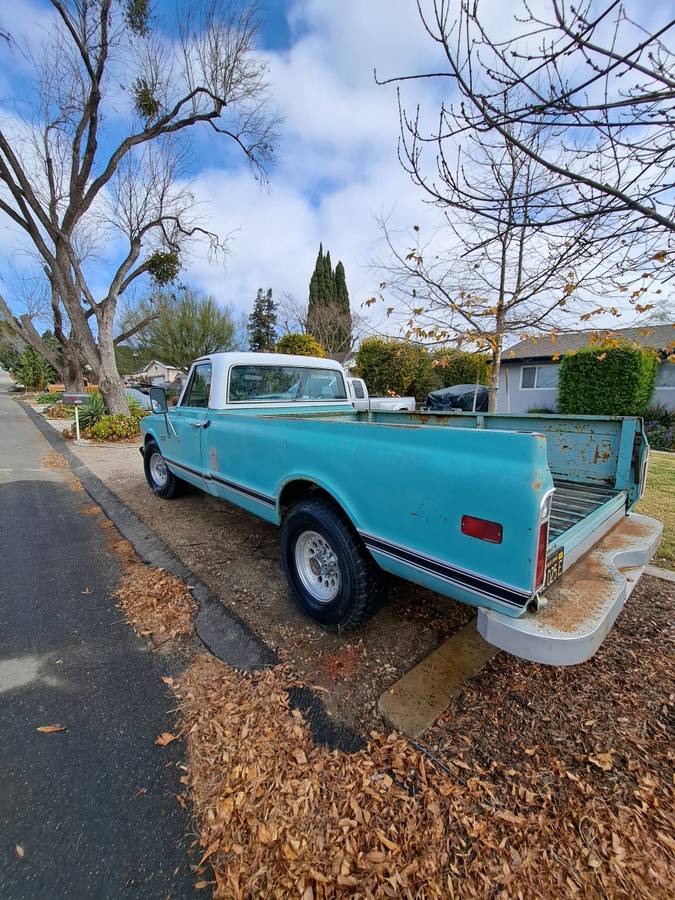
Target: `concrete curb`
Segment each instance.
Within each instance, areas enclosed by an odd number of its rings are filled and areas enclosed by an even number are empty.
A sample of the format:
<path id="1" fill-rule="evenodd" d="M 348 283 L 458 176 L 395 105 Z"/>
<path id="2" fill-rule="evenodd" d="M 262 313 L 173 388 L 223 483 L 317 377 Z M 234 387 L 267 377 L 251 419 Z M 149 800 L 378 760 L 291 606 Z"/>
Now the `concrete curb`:
<path id="1" fill-rule="evenodd" d="M 675 584 L 675 572 L 651 565 L 645 566 L 644 574 L 661 579 Z"/>
<path id="2" fill-rule="evenodd" d="M 163 569 L 191 585 L 193 594 L 199 607 L 195 623 L 196 634 L 208 651 L 234 669 L 252 671 L 275 665 L 279 661 L 277 655 L 254 633 L 252 629 L 225 606 L 200 578 L 195 575 L 165 543 L 129 508 L 71 451 L 62 435 L 48 424 L 24 401 L 18 402 L 52 448 L 65 458 L 73 475 L 81 482 L 87 493 L 101 508 L 146 564 Z M 289 693 L 290 707 L 299 709 L 307 720 L 315 742 L 348 752 L 354 752 L 365 746 L 363 738 L 346 725 L 333 719 L 327 714 L 323 702 L 307 688 Z"/>

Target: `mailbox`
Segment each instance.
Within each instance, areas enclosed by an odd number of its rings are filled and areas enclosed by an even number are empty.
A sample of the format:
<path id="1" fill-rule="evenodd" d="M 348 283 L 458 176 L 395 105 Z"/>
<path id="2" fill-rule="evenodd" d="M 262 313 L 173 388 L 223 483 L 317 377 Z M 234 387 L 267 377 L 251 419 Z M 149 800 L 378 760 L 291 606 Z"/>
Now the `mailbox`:
<path id="1" fill-rule="evenodd" d="M 67 405 L 79 406 L 85 403 L 90 399 L 90 395 L 87 393 L 67 392 L 63 392 L 62 397 L 62 402 Z"/>

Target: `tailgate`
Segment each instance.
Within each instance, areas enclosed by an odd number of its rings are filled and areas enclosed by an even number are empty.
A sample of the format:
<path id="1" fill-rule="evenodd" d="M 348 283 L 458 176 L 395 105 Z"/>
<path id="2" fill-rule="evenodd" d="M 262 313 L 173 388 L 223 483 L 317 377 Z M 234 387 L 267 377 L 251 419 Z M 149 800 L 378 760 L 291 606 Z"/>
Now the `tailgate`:
<path id="1" fill-rule="evenodd" d="M 572 568 L 548 589 L 545 595 L 545 605 L 536 612 L 529 612 L 516 619 L 481 607 L 478 616 L 478 630 L 486 641 L 519 657 L 536 662 L 554 665 L 573 665 L 589 659 L 597 651 L 659 544 L 663 526 L 655 519 L 637 514 L 626 516 Z"/>

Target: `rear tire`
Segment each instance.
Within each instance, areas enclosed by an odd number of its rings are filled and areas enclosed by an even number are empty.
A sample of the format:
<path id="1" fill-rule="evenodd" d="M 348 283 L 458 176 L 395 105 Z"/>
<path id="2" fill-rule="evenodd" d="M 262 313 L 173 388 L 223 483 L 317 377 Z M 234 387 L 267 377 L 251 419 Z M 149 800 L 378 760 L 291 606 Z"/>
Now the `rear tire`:
<path id="1" fill-rule="evenodd" d="M 384 600 L 386 583 L 384 574 L 374 561 L 351 524 L 337 507 L 327 499 L 309 499 L 298 501 L 289 511 L 282 522 L 281 537 L 282 560 L 294 600 L 302 612 L 324 627 L 331 630 L 350 630 L 358 628 L 376 612 Z"/>
<path id="2" fill-rule="evenodd" d="M 155 494 L 164 499 L 173 499 L 183 494 L 187 486 L 183 480 L 176 477 L 169 469 L 155 441 L 151 440 L 146 443 L 144 453 L 144 469 L 147 482 Z"/>

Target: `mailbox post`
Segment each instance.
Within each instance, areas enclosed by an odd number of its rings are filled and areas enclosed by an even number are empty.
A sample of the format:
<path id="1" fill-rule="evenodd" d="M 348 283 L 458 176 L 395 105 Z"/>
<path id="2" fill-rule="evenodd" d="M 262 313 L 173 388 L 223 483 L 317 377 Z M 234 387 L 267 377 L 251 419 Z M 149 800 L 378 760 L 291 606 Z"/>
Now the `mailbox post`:
<path id="1" fill-rule="evenodd" d="M 85 393 L 69 392 L 64 392 L 62 396 L 62 401 L 64 404 L 74 406 L 75 412 L 76 439 L 79 444 L 80 438 L 79 416 L 78 412 L 81 405 L 89 400 L 89 394 Z"/>

